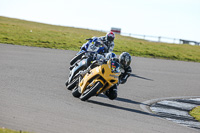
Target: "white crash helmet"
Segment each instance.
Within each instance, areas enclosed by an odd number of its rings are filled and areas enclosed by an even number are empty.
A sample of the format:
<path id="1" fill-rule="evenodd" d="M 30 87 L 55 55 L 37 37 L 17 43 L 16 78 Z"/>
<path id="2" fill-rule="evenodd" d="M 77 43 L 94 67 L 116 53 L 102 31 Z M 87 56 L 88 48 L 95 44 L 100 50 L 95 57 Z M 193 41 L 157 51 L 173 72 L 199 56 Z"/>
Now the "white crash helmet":
<path id="1" fill-rule="evenodd" d="M 117 58 L 116 54 L 111 52 L 112 53 L 107 53 L 105 59 L 108 60 L 113 58 Z"/>
<path id="2" fill-rule="evenodd" d="M 115 37 L 115 34 L 111 31 L 112 32 L 108 32 L 106 35 L 106 40 L 111 42 L 114 41 Z"/>

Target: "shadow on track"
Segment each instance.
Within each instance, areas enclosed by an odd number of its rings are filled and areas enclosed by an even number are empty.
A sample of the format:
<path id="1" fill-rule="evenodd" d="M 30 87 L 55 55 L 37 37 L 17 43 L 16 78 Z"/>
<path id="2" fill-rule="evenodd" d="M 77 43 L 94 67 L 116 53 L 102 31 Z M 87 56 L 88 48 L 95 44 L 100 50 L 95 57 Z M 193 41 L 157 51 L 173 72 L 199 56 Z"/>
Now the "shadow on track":
<path id="1" fill-rule="evenodd" d="M 132 74 L 129 76 L 134 77 L 146 80 L 153 81 L 154 81 L 154 80 L 147 78 L 139 76 L 135 74 Z"/>
<path id="2" fill-rule="evenodd" d="M 139 104 L 137 105 L 141 104 L 147 106 L 151 106 L 149 104 L 145 104 L 140 102 L 134 101 L 129 99 L 117 97 L 115 100 L 118 101 L 128 103 L 135 104 Z M 99 96 L 98 94 L 98 97 L 107 98 L 104 94 L 100 94 Z"/>
<path id="3" fill-rule="evenodd" d="M 120 106 L 116 105 L 114 105 L 107 103 L 99 102 L 101 101 L 88 100 L 89 103 L 91 103 L 107 107 L 118 109 L 131 112 L 137 113 L 145 115 L 154 116 L 158 116 L 154 114 L 153 114 L 138 110 L 130 108 Z M 124 98 L 119 98 L 119 97 L 114 100 L 116 100 L 122 102 L 124 102 L 134 104 L 139 104 L 137 105 L 142 104 L 147 106 L 151 106 L 150 105 L 142 103 L 128 99 Z M 106 96 L 105 96 L 101 94 L 101 95 L 98 96 L 101 97 L 106 98 Z"/>
<path id="4" fill-rule="evenodd" d="M 119 101 L 133 104 L 137 104 L 140 105 L 141 104 L 147 106 L 151 106 L 149 104 L 145 104 L 140 102 L 134 101 L 129 99 L 117 97 L 115 100 Z"/>

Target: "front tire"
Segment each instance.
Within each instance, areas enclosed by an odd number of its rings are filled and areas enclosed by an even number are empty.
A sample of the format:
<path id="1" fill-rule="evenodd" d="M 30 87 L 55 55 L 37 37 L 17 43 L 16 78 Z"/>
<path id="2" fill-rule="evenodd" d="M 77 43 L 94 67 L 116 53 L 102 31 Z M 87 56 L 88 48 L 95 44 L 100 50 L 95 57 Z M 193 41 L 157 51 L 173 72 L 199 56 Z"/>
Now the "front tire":
<path id="1" fill-rule="evenodd" d="M 75 87 L 72 91 L 72 95 L 77 98 L 78 98 L 82 95 L 81 94 L 78 90 L 78 87 Z"/>
<path id="2" fill-rule="evenodd" d="M 90 97 L 94 96 L 97 92 L 103 85 L 101 82 L 96 82 L 95 85 L 88 89 L 83 92 L 80 97 L 81 100 L 84 101 L 88 100 Z"/>
<path id="3" fill-rule="evenodd" d="M 68 79 L 65 83 L 66 87 L 68 86 Z"/>
<path id="4" fill-rule="evenodd" d="M 79 53 L 81 54 L 75 56 L 70 62 L 70 64 L 71 66 L 80 59 L 81 59 L 81 58 L 85 53 L 84 51 L 83 53 Z"/>
<path id="5" fill-rule="evenodd" d="M 75 87 L 77 84 L 79 80 L 79 78 L 75 78 L 72 82 L 67 85 L 67 88 L 68 90 L 72 90 L 74 87 L 75 89 Z"/>

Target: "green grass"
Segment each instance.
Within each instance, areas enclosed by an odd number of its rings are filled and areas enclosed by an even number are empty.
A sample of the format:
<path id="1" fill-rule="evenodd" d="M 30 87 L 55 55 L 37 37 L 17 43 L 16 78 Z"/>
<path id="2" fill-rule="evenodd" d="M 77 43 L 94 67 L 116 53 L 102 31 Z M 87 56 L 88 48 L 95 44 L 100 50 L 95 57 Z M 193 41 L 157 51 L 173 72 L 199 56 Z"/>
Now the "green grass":
<path id="1" fill-rule="evenodd" d="M 200 122 L 200 106 L 198 106 L 196 107 L 189 112 L 190 115 L 194 117 L 194 118 Z"/>
<path id="2" fill-rule="evenodd" d="M 20 131 L 16 131 L 4 128 L 0 128 L 0 133 L 27 133 L 29 132 Z"/>
<path id="3" fill-rule="evenodd" d="M 0 17 L 0 43 L 1 43 L 30 46 L 39 47 L 51 48 L 58 49 L 73 50 L 78 51 L 81 45 L 86 42 L 85 39 L 94 36 L 104 36 L 106 33 L 102 32 L 91 30 L 77 28 L 51 25 L 33 22 L 16 19 L 4 17 Z M 119 54 L 125 51 L 130 53 L 131 55 L 135 56 L 148 57 L 159 58 L 177 60 L 189 61 L 200 62 L 200 46 L 184 45 L 175 44 L 161 43 L 151 42 L 140 39 L 118 35 L 116 35 L 114 53 Z"/>

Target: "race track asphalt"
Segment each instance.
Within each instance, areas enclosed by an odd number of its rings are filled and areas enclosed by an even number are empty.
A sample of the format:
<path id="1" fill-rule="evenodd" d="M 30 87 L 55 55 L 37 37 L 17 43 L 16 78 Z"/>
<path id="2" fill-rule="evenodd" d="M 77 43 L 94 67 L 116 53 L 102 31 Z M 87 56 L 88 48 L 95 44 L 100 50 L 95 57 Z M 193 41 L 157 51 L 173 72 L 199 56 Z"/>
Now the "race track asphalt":
<path id="1" fill-rule="evenodd" d="M 4 44 L 0 44 L 0 127 L 5 127 L 10 129 L 34 132 L 35 133 L 94 133 L 180 133 L 199 133 L 199 130 L 194 129 L 177 124 L 157 117 L 147 112 L 141 108 L 141 104 L 145 106 L 145 101 L 162 98 L 200 96 L 200 63 L 189 62 L 146 58 L 136 57 L 132 57 L 132 62 L 131 66 L 133 70 L 132 74 L 125 85 L 120 85 L 118 88 L 118 98 L 112 101 L 102 95 L 98 97 L 92 97 L 89 101 L 85 102 L 73 97 L 70 91 L 66 89 L 65 84 L 69 71 L 69 61 L 76 53 L 76 51 L 60 50 L 44 48 L 32 47 Z"/>

